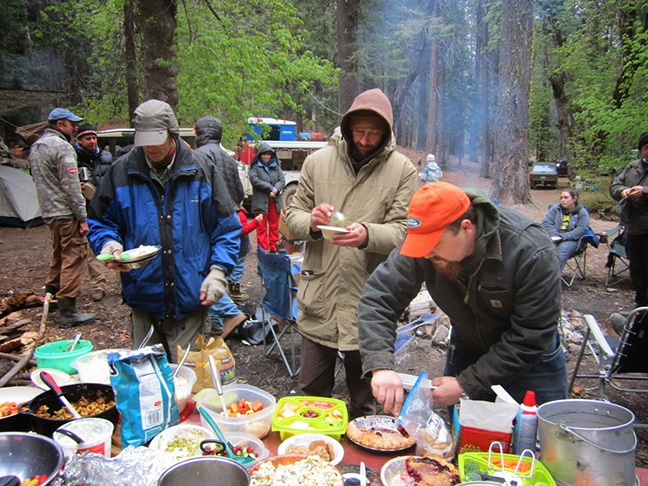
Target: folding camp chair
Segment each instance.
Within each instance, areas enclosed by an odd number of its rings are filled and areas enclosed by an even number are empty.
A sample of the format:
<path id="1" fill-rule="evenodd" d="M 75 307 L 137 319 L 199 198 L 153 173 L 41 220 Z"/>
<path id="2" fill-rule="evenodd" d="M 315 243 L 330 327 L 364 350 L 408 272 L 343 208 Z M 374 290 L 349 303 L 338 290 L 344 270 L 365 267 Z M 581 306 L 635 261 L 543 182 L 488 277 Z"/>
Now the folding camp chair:
<path id="1" fill-rule="evenodd" d="M 606 286 L 613 286 L 629 278 L 629 261 L 626 250 L 626 241 L 625 226 L 621 224 L 613 229 L 605 233 L 605 238 L 603 239 L 607 245 L 609 251 L 606 266 L 608 270 L 605 283 Z M 614 237 L 610 243 L 610 237 Z"/>
<path id="2" fill-rule="evenodd" d="M 438 319 L 438 314 L 423 314 L 415 320 L 398 328 L 394 348 L 394 353 L 396 364 L 404 358 L 406 349 L 416 336 L 416 330 L 423 326 L 434 323 Z M 334 389 L 345 382 L 344 359 L 343 353 L 338 351 L 335 373 L 336 384 Z"/>
<path id="3" fill-rule="evenodd" d="M 598 393 L 599 399 L 607 401 L 606 387 L 608 386 L 618 391 L 638 393 L 648 393 L 648 362 L 646 358 L 648 351 L 648 307 L 641 307 L 633 310 L 627 317 L 621 336 L 605 336 L 592 315 L 583 315 L 587 325 L 585 329 L 584 337 L 567 390 L 571 393 L 576 378 L 598 379 Z M 587 348 L 597 367 L 597 374 L 579 374 L 579 370 Z M 642 428 L 647 426 L 639 424 Z"/>
<path id="4" fill-rule="evenodd" d="M 562 282 L 568 287 L 572 287 L 577 276 L 582 281 L 586 278 L 587 250 L 590 245 L 597 249 L 600 243 L 598 235 L 590 228 L 589 228 L 587 233 L 580 238 L 575 252 L 567 261 L 561 277 Z"/>
<path id="5" fill-rule="evenodd" d="M 261 277 L 263 288 L 263 298 L 261 304 L 264 335 L 269 337 L 269 342 L 264 338 L 264 351 L 267 358 L 276 347 L 290 376 L 295 377 L 298 372 L 296 361 L 295 336 L 296 332 L 297 304 L 294 295 L 297 289 L 295 283 L 293 271 L 297 271 L 298 263 L 294 263 L 288 254 L 279 254 L 267 253 L 258 246 L 257 252 L 259 273 Z M 290 336 L 289 360 L 282 346 L 281 340 L 287 332 Z M 273 317 L 279 321 L 279 326 L 275 329 Z"/>

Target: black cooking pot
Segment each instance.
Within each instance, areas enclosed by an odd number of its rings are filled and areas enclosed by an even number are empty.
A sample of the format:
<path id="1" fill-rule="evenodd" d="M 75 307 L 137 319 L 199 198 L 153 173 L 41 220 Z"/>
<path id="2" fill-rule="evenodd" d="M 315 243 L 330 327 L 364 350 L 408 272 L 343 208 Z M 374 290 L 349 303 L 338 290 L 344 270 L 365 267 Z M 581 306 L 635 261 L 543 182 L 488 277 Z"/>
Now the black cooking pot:
<path id="1" fill-rule="evenodd" d="M 19 410 L 19 414 L 28 416 L 31 430 L 46 436 L 51 437 L 54 431 L 60 426 L 75 419 L 65 419 L 61 420 L 41 417 L 37 415 L 39 408 L 45 404 L 48 408 L 50 413 L 54 413 L 64 407 L 56 394 L 51 390 L 43 393 L 35 397 L 30 401 L 22 405 Z M 65 397 L 73 404 L 78 402 L 83 396 L 92 401 L 102 396 L 107 400 L 115 400 L 115 395 L 110 385 L 91 383 L 83 383 L 62 386 L 61 389 Z M 119 417 L 119 413 L 115 405 L 109 409 L 97 414 L 91 416 L 109 420 L 116 428 Z"/>

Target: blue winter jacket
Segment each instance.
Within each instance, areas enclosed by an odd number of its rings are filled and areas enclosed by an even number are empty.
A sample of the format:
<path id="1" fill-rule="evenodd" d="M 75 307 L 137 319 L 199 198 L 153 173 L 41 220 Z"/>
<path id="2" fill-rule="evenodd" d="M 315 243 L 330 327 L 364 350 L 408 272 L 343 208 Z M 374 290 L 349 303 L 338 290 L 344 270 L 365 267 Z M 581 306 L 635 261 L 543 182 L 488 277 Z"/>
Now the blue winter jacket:
<path id="1" fill-rule="evenodd" d="M 101 185 L 90 205 L 88 239 L 95 254 L 99 254 L 106 243 L 112 240 L 121 243 L 126 251 L 144 245 L 161 245 L 161 251 L 148 266 L 121 273 L 123 299 L 128 306 L 163 319 L 182 319 L 205 308 L 200 303 L 200 286 L 214 264 L 229 273 L 237 261 L 240 242 L 241 224 L 236 214 L 236 208 L 221 177 L 210 163 L 178 137 L 175 161 L 169 178 L 164 186 L 150 176 L 150 171 L 142 148 L 136 148 L 113 163 L 102 179 Z"/>

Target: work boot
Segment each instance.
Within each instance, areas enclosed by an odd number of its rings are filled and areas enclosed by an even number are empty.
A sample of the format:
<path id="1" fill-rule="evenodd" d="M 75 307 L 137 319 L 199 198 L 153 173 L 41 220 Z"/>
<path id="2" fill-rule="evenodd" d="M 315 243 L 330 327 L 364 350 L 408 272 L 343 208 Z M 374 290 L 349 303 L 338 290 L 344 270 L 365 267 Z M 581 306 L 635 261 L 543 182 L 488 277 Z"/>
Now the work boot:
<path id="1" fill-rule="evenodd" d="M 60 312 L 59 327 L 65 329 L 80 325 L 92 323 L 95 319 L 95 315 L 91 314 L 79 313 L 75 308 L 76 299 L 69 297 L 58 297 L 58 304 Z"/>
<path id="2" fill-rule="evenodd" d="M 227 317 L 223 319 L 223 329 L 221 337 L 224 340 L 234 329 L 247 320 L 247 316 L 244 314 L 239 314 L 239 315 Z"/>
<path id="3" fill-rule="evenodd" d="M 238 302 L 243 302 L 249 300 L 249 295 L 245 293 L 241 293 L 240 284 L 236 284 L 228 281 L 229 293 L 230 297 L 233 301 Z"/>
<path id="4" fill-rule="evenodd" d="M 623 333 L 623 329 L 625 325 L 627 318 L 627 313 L 618 313 L 612 313 L 609 318 L 609 323 L 612 328 L 619 336 Z"/>
<path id="5" fill-rule="evenodd" d="M 97 288 L 92 291 L 91 297 L 94 302 L 98 302 L 102 301 L 105 296 L 105 290 L 100 288 Z"/>
<path id="6" fill-rule="evenodd" d="M 53 311 L 58 309 L 57 297 L 56 296 L 58 289 L 52 285 L 46 284 L 45 287 L 45 292 L 48 293 L 52 294 L 52 297 L 49 303 L 49 311 Z"/>

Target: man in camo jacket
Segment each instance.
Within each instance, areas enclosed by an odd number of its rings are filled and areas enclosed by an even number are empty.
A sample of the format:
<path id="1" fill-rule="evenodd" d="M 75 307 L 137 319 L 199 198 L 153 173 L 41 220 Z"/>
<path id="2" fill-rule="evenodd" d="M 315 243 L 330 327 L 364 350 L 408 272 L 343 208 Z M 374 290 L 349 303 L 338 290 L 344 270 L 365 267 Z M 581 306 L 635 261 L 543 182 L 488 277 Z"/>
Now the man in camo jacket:
<path id="1" fill-rule="evenodd" d="M 59 327 L 66 328 L 91 322 L 95 319 L 93 314 L 81 314 L 76 309 L 76 299 L 81 292 L 83 281 L 87 266 L 87 241 L 85 235 L 88 231 L 87 214 L 78 174 L 77 158 L 71 140 L 77 135 L 78 123 L 82 118 L 63 108 L 54 108 L 48 116 L 49 126 L 42 136 L 32 147 L 30 153 L 31 172 L 35 183 L 42 216 L 50 231 L 53 251 L 46 286 L 46 290 L 56 296 L 60 312 Z"/>

